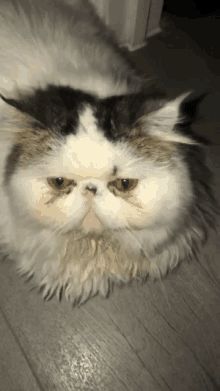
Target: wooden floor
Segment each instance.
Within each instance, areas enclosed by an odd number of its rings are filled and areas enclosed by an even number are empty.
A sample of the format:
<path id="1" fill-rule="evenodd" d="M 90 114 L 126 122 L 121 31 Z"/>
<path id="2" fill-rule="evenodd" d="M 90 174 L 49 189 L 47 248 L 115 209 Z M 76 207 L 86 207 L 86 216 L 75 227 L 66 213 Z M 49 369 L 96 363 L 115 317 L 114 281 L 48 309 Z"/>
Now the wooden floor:
<path id="1" fill-rule="evenodd" d="M 66 301 L 59 303 L 54 299 L 48 302 L 43 302 L 40 296 L 34 291 L 29 292 L 29 287 L 14 272 L 12 263 L 0 263 L 0 391 L 87 391 L 91 390 L 98 391 L 157 391 L 161 390 L 188 391 L 220 390 L 220 236 L 212 233 L 209 242 L 203 249 L 198 259 L 189 264 L 182 264 L 175 274 L 170 275 L 161 283 L 149 282 L 142 286 L 117 288 L 110 298 L 106 300 L 96 297 L 80 308 L 74 308 Z M 220 147 L 217 145 L 209 149 L 208 162 L 215 174 L 216 184 L 216 195 L 220 202 Z M 212 122 L 212 139 L 216 140 L 216 129 Z M 210 134 L 210 128 L 206 125 L 206 131 Z"/>

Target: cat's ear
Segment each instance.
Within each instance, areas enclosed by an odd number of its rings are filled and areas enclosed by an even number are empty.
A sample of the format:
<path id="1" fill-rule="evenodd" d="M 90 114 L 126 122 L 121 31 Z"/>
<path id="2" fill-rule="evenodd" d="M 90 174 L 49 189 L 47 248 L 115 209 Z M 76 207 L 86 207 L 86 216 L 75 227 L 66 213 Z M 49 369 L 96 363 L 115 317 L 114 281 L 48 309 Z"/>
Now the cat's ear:
<path id="1" fill-rule="evenodd" d="M 17 94 L 11 95 L 7 98 L 0 93 L 0 109 L 4 114 L 4 116 L 8 118 L 7 125 L 7 131 L 20 132 L 21 128 L 25 128 L 31 126 L 31 128 L 41 129 L 45 129 L 45 126 L 36 118 L 27 111 L 24 106 L 26 104 L 20 100 L 19 94 L 17 99 Z M 8 126 L 10 122 L 11 126 Z"/>
<path id="2" fill-rule="evenodd" d="M 186 99 L 193 93 L 188 91 L 187 93 L 183 94 L 177 98 L 164 103 L 160 108 L 147 114 L 146 116 L 142 116 L 137 122 L 141 124 L 142 130 L 144 130 L 149 134 L 161 138 L 165 141 L 171 142 L 175 142 L 185 144 L 206 144 L 209 142 L 207 140 L 196 135 L 190 130 L 190 126 L 194 121 L 196 117 L 197 109 L 198 105 L 204 98 L 207 94 L 204 94 L 198 98 L 194 98 L 190 100 Z"/>

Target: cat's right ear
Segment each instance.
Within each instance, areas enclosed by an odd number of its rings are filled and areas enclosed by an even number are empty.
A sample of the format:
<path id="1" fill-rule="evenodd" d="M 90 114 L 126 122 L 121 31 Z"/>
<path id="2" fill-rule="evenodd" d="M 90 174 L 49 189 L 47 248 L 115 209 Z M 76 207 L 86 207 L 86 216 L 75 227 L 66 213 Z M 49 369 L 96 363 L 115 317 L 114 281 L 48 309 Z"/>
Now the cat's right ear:
<path id="1" fill-rule="evenodd" d="M 191 128 L 191 124 L 195 121 L 198 105 L 204 98 L 207 94 L 191 99 L 192 92 L 187 92 L 173 100 L 161 101 L 160 107 L 155 110 L 151 110 L 139 118 L 137 122 L 141 128 L 142 131 L 151 135 L 162 139 L 165 141 L 183 144 L 200 144 L 205 145 L 209 144 L 208 140 L 194 133 Z M 146 112 L 148 104 L 150 103 L 146 102 Z"/>

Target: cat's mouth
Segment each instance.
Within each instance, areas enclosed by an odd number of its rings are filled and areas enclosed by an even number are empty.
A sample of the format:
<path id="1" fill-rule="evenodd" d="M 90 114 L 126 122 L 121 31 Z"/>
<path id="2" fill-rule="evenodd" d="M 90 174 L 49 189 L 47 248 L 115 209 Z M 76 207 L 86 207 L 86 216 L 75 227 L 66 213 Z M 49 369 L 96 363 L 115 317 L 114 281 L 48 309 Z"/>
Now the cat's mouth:
<path id="1" fill-rule="evenodd" d="M 91 208 L 83 220 L 79 229 L 86 234 L 86 233 L 90 233 L 94 232 L 94 233 L 99 235 L 103 232 L 104 228 L 104 226 L 96 215 L 93 209 Z"/>

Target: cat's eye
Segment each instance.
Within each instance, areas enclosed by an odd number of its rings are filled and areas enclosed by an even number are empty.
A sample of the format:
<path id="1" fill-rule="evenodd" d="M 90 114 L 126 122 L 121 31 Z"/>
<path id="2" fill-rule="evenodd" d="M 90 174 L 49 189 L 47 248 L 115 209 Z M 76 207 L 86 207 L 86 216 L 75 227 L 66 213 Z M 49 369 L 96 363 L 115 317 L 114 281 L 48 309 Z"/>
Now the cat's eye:
<path id="1" fill-rule="evenodd" d="M 69 180 L 65 178 L 61 177 L 57 177 L 59 178 L 48 178 L 47 180 L 49 185 L 53 188 L 59 191 L 64 191 L 68 189 L 71 185 L 75 185 L 75 182 L 73 180 Z"/>
<path id="2" fill-rule="evenodd" d="M 137 186 L 138 182 L 138 180 L 136 179 L 118 179 L 109 183 L 109 186 L 116 188 L 118 191 L 123 192 L 127 192 L 132 190 Z"/>

